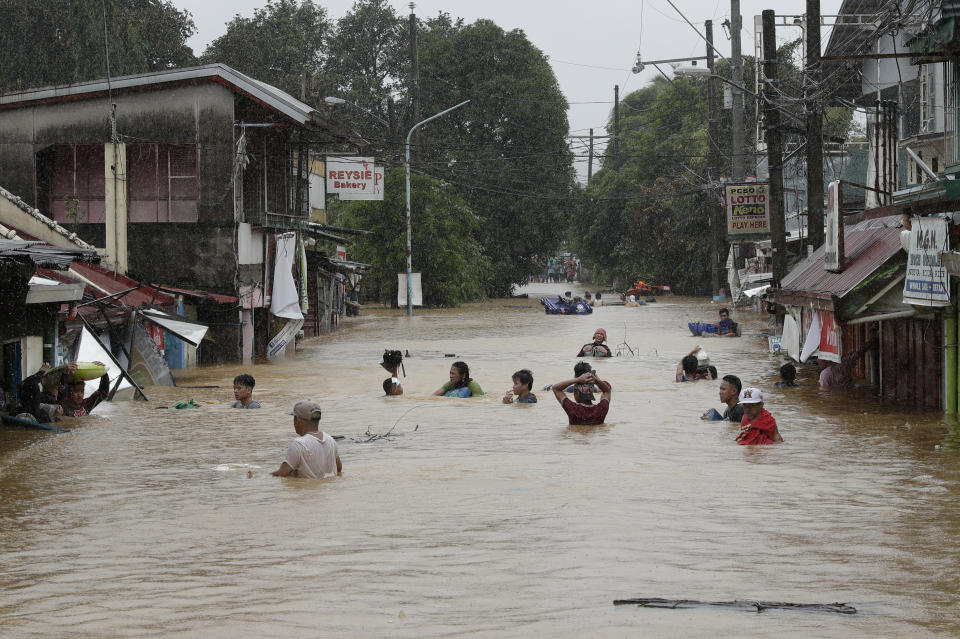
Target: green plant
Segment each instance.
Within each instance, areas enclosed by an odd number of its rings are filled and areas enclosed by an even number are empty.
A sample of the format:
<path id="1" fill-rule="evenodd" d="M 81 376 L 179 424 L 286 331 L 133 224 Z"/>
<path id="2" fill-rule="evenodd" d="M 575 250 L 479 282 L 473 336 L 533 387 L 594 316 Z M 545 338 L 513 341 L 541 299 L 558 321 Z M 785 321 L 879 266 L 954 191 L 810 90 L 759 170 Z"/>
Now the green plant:
<path id="1" fill-rule="evenodd" d="M 80 210 L 80 200 L 75 196 L 64 195 L 63 200 L 65 206 L 67 219 L 70 220 L 72 229 L 74 233 L 78 233 L 80 221 L 83 221 L 83 214 Z"/>

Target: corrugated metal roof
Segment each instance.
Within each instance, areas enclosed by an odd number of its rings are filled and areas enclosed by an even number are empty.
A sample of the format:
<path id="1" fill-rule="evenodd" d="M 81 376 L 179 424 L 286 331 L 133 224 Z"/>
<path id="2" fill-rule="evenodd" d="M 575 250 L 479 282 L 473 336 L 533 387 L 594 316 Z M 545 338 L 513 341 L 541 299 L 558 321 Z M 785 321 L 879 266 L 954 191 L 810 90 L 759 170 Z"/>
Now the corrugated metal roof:
<path id="1" fill-rule="evenodd" d="M 90 262 L 98 262 L 101 258 L 94 250 L 86 249 L 74 249 L 52 246 L 40 241 L 15 240 L 0 238 L 0 260 L 11 260 L 27 263 L 31 262 L 37 266 L 64 270 L 70 267 L 71 262 L 77 261 Z"/>
<path id="2" fill-rule="evenodd" d="M 141 88 L 157 85 L 206 79 L 223 84 L 282 114 L 301 125 L 311 128 L 321 127 L 333 130 L 347 137 L 355 135 L 347 128 L 328 118 L 315 109 L 276 87 L 254 79 L 223 64 L 216 63 L 196 67 L 182 68 L 111 78 L 109 88 L 106 79 L 95 80 L 60 86 L 38 88 L 17 92 L 12 92 L 0 95 L 0 109 L 28 106 L 33 102 L 46 101 L 60 101 L 88 94 L 106 93 L 110 88 L 114 92 L 126 89 Z"/>
<path id="3" fill-rule="evenodd" d="M 210 300 L 222 304 L 238 303 L 239 297 L 209 292 L 164 285 L 154 285 L 160 290 L 168 292 L 175 293 L 197 298 Z"/>
<path id="4" fill-rule="evenodd" d="M 846 260 L 846 266 L 842 272 L 834 273 L 824 269 L 824 258 L 825 246 L 821 247 L 795 267 L 783 280 L 780 290 L 784 292 L 828 294 L 843 298 L 875 271 L 901 251 L 900 236 L 901 226 L 900 215 L 862 221 L 845 229 L 844 237 Z"/>
<path id="5" fill-rule="evenodd" d="M 95 265 L 85 265 L 73 263 L 70 268 L 72 273 L 98 291 L 106 295 L 113 295 L 128 290 L 125 294 L 110 298 L 131 307 L 137 307 L 145 305 L 153 305 L 165 307 L 172 306 L 175 302 L 174 298 L 132 279 Z"/>

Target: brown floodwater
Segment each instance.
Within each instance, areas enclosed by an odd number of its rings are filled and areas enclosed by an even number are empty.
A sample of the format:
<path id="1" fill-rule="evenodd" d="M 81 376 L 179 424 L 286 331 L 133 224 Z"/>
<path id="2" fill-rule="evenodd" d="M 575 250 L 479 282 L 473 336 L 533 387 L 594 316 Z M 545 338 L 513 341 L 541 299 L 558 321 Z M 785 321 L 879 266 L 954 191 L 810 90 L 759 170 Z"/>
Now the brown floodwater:
<path id="1" fill-rule="evenodd" d="M 960 635 L 957 568 L 960 551 L 960 434 L 952 421 L 875 401 L 867 390 L 828 395 L 817 390 L 815 368 L 800 367 L 799 389 L 773 389 L 778 361 L 766 352 L 767 318 L 735 312 L 745 326 L 743 339 L 701 338 L 721 374 L 733 373 L 762 388 L 786 442 L 776 447 L 735 446 L 736 425 L 698 420 L 707 407 L 720 407 L 716 382 L 674 384 L 676 362 L 699 341 L 688 334 L 686 321 L 715 317 L 717 306 L 695 299 L 665 297 L 643 308 L 604 307 L 588 317 L 545 316 L 536 300 L 497 300 L 450 310 L 403 312 L 368 308 L 329 336 L 304 341 L 296 362 L 252 367 L 261 411 L 231 410 L 232 380 L 240 366 L 195 370 L 179 376 L 181 386 L 220 385 L 220 389 L 148 388 L 149 401 L 102 404 L 90 418 L 65 421 L 69 435 L 0 428 L 0 637 L 243 637 L 287 635 L 365 637 L 525 636 L 672 637 L 705 636 L 816 637 Z M 595 362 L 599 374 L 614 385 L 607 425 L 572 428 L 545 384 L 571 377 L 576 353 L 597 327 L 607 328 L 610 346 L 626 341 L 636 354 Z M 307 396 L 324 404 L 322 429 L 340 436 L 344 476 L 326 481 L 271 478 L 293 433 L 291 403 Z M 611 605 L 614 599 L 633 597 L 816 603 L 846 602 L 858 608 L 855 615 L 713 608 L 663 610 Z M 448 377 L 449 353 L 466 362 L 488 396 L 466 400 L 430 397 Z M 380 357 L 385 347 L 407 350 L 404 397 L 382 397 Z M 513 371 L 531 368 L 540 402 L 531 406 L 502 405 Z M 203 405 L 198 411 L 161 408 L 191 397 Z M 528 287 L 534 295 L 565 290 L 565 284 Z M 367 443 L 368 434 L 392 434 Z"/>

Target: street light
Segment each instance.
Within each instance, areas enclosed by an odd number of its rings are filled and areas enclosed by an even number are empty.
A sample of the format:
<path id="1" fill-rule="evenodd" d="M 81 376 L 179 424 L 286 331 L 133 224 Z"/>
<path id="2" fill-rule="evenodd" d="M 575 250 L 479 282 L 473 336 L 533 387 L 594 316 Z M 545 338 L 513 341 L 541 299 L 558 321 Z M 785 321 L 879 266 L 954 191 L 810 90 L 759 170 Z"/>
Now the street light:
<path id="1" fill-rule="evenodd" d="M 412 232 L 411 221 L 410 152 L 410 141 L 414 130 L 430 121 L 467 104 L 471 100 L 466 100 L 413 125 L 406 138 L 405 147 L 406 191 L 406 257 L 407 261 L 406 270 L 407 285 L 406 289 L 407 299 L 407 313 L 408 317 L 413 317 L 412 294 Z"/>
<path id="2" fill-rule="evenodd" d="M 370 110 L 357 104 L 341 98 L 333 96 L 328 96 L 324 98 L 324 102 L 331 105 L 336 105 L 347 104 L 366 113 L 384 125 L 389 129 L 390 127 L 389 123 Z"/>

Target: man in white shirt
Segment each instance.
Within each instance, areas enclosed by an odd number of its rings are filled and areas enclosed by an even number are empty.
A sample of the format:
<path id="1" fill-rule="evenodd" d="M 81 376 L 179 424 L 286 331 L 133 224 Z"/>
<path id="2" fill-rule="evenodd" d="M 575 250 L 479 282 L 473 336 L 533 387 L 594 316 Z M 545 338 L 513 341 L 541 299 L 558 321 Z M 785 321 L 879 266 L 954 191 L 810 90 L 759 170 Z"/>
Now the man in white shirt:
<path id="1" fill-rule="evenodd" d="M 342 473 L 342 464 L 338 454 L 336 442 L 329 434 L 318 430 L 321 417 L 321 409 L 318 403 L 311 401 L 301 401 L 296 404 L 291 414 L 294 418 L 294 428 L 298 437 L 290 442 L 283 464 L 271 475 L 280 477 L 293 476 L 304 478 L 322 478 Z"/>

